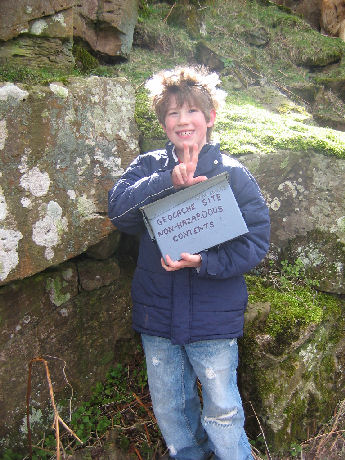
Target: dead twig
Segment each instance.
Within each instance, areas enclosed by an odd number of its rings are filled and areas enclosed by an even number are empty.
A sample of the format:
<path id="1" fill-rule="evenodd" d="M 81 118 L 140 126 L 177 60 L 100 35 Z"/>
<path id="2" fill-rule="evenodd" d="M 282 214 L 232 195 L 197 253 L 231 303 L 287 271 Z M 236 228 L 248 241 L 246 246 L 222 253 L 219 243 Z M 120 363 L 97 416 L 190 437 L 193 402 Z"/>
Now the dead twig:
<path id="1" fill-rule="evenodd" d="M 63 365 L 62 371 L 64 378 L 64 379 L 69 387 L 70 387 L 71 393 L 69 400 L 68 398 L 69 404 L 69 421 L 71 421 L 72 415 L 72 401 L 74 394 L 73 388 L 68 379 L 66 373 L 66 369 L 67 365 L 66 361 L 61 358 L 49 355 L 44 355 L 43 358 L 45 357 L 62 361 Z"/>
<path id="2" fill-rule="evenodd" d="M 61 423 L 64 427 L 79 443 L 84 444 L 79 438 L 67 425 L 61 418 L 56 407 L 54 393 L 52 384 L 50 374 L 48 363 L 43 357 L 37 357 L 32 359 L 29 363 L 28 368 L 28 379 L 26 399 L 26 415 L 27 421 L 28 439 L 29 457 L 32 458 L 32 438 L 30 422 L 30 408 L 31 386 L 32 367 L 33 363 L 40 362 L 44 364 L 49 390 L 50 398 L 54 413 L 53 429 L 55 430 L 56 448 L 56 459 L 60 460 L 60 438 L 59 423 Z"/>
<path id="3" fill-rule="evenodd" d="M 163 20 L 164 23 L 166 23 L 168 18 L 172 12 L 175 6 L 176 6 L 176 2 L 175 2 L 170 9 L 167 15 Z"/>
<path id="4" fill-rule="evenodd" d="M 139 460 L 143 460 L 138 449 L 135 447 L 134 446 L 134 450 Z"/>
<path id="5" fill-rule="evenodd" d="M 140 405 L 144 408 L 147 413 L 154 422 L 154 423 L 158 423 L 157 422 L 154 416 L 150 410 L 141 400 L 135 393 L 132 393 L 135 398 Z"/>
<path id="6" fill-rule="evenodd" d="M 260 430 L 264 440 L 266 451 L 266 453 L 268 460 L 272 460 L 266 439 L 264 431 L 261 425 L 260 421 L 258 417 L 251 401 L 249 401 L 249 403 L 252 409 L 259 426 Z"/>

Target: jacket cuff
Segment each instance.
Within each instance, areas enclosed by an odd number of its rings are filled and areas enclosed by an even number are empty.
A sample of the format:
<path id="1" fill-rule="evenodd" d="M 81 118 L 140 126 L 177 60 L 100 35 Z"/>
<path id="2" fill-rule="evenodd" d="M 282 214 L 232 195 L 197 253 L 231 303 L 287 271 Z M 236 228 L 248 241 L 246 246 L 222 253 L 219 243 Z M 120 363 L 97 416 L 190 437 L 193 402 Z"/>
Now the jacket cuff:
<path id="1" fill-rule="evenodd" d="M 200 252 L 202 259 L 202 264 L 200 268 L 199 276 L 203 277 L 208 277 L 217 276 L 219 268 L 218 261 L 218 252 L 215 248 L 211 248 L 213 249 L 209 251 L 208 250 Z"/>
<path id="2" fill-rule="evenodd" d="M 207 263 L 208 255 L 207 251 L 202 251 L 199 253 L 202 259 L 201 262 L 201 266 L 199 267 L 198 268 L 197 272 L 200 277 L 204 277 L 207 276 Z"/>

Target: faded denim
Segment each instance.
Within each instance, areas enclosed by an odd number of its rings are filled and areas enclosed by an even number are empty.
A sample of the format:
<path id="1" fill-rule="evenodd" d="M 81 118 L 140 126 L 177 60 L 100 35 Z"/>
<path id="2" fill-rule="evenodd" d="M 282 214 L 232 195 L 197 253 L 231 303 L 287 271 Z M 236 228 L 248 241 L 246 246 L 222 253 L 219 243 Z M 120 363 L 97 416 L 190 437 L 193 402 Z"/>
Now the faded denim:
<path id="1" fill-rule="evenodd" d="M 190 343 L 183 346 L 173 345 L 169 339 L 141 334 L 146 358 L 149 384 L 154 412 L 171 457 L 178 460 L 206 460 L 213 451 L 215 460 L 252 460 L 251 449 L 244 428 L 244 415 L 240 396 L 237 385 L 238 348 L 236 339 L 209 340 Z M 197 377 L 202 384 L 203 402 L 202 411 L 197 390 Z"/>

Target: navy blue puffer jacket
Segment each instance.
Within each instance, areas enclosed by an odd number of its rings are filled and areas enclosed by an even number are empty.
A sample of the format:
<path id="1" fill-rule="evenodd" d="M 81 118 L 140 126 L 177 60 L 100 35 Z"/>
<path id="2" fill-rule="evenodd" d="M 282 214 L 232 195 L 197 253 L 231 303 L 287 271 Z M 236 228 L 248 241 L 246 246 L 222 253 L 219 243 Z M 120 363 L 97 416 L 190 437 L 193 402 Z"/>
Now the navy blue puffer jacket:
<path id="1" fill-rule="evenodd" d="M 232 338 L 241 336 L 243 332 L 244 314 L 248 298 L 243 274 L 255 267 L 264 258 L 269 246 L 269 215 L 267 207 L 256 182 L 247 169 L 236 160 L 220 152 L 219 145 L 206 144 L 200 152 L 195 176 L 205 175 L 209 178 L 228 170 L 230 184 L 250 232 L 235 239 L 201 252 L 202 264 L 199 272 L 193 268 L 187 268 L 167 273 L 160 264 L 161 255 L 157 245 L 150 237 L 144 225 L 139 207 L 175 192 L 171 178 L 171 172 L 178 160 L 173 151 L 173 145 L 168 143 L 165 150 L 160 150 L 140 155 L 128 168 L 109 193 L 109 216 L 116 227 L 121 231 L 132 234 L 141 233 L 139 256 L 132 286 L 133 314 L 133 328 L 139 332 L 169 338 L 175 344 L 184 344 L 200 340 Z"/>

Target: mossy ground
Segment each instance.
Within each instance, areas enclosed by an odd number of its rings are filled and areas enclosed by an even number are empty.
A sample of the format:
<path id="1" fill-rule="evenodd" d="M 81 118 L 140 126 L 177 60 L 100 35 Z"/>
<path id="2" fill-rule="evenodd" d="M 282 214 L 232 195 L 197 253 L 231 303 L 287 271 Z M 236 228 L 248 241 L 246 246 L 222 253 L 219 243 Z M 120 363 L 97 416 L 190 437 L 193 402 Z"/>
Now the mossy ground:
<path id="1" fill-rule="evenodd" d="M 322 62 L 340 59 L 345 49 L 345 45 L 328 37 L 323 37 L 302 20 L 283 11 L 275 5 L 264 8 L 254 1 L 240 2 L 215 2 L 207 7 L 206 22 L 206 35 L 203 39 L 220 55 L 226 65 L 221 74 L 223 85 L 229 95 L 224 110 L 219 113 L 215 127 L 215 139 L 221 143 L 221 147 L 232 154 L 255 153 L 273 153 L 279 150 L 310 151 L 345 158 L 345 133 L 328 128 L 319 128 L 314 121 L 306 103 L 296 96 L 292 100 L 279 91 L 296 84 L 314 83 L 317 73 L 310 73 L 308 68 L 295 64 L 297 58 L 306 62 L 312 61 L 317 55 Z M 142 85 L 155 71 L 176 65 L 193 62 L 197 40 L 193 40 L 181 30 L 161 22 L 167 11 L 161 4 L 160 9 L 155 7 L 148 23 L 141 27 L 157 30 L 157 39 L 164 43 L 169 37 L 174 36 L 176 42 L 162 53 L 152 50 L 135 48 L 128 63 L 120 64 L 119 73 L 125 75 L 138 87 L 136 119 L 143 138 L 164 138 L 164 134 L 149 108 Z M 271 36 L 268 48 L 253 47 L 247 43 L 243 37 L 244 32 L 257 27 L 264 27 L 270 31 Z M 248 86 L 234 89 L 238 78 Z M 338 65 L 337 76 L 344 74 L 343 65 Z M 184 43 L 184 52 L 180 54 L 181 44 Z"/>
<path id="2" fill-rule="evenodd" d="M 338 316 L 341 311 L 339 302 L 335 297 L 317 291 L 310 287 L 296 284 L 293 280 L 286 280 L 283 285 L 279 285 L 280 280 L 272 280 L 269 284 L 258 277 L 248 275 L 246 279 L 249 291 L 249 303 L 266 302 L 270 303 L 270 311 L 265 323 L 265 327 L 262 333 L 267 334 L 278 341 L 281 346 L 283 338 L 291 340 L 296 335 L 298 336 L 301 329 L 306 329 L 310 324 L 317 325 L 322 321 L 333 315 Z"/>

